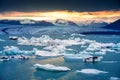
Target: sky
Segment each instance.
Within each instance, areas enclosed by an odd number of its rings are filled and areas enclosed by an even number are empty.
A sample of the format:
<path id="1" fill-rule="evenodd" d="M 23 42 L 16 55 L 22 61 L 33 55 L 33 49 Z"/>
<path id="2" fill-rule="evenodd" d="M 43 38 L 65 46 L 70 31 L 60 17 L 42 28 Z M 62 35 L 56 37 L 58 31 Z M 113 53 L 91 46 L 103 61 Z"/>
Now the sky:
<path id="1" fill-rule="evenodd" d="M 120 0 L 0 0 L 0 18 L 3 19 L 24 19 L 24 18 L 40 20 L 47 20 L 45 19 L 51 20 L 59 18 L 68 19 L 81 20 L 85 19 L 89 19 L 104 18 L 102 19 L 109 18 L 111 19 L 116 18 L 120 18 Z"/>

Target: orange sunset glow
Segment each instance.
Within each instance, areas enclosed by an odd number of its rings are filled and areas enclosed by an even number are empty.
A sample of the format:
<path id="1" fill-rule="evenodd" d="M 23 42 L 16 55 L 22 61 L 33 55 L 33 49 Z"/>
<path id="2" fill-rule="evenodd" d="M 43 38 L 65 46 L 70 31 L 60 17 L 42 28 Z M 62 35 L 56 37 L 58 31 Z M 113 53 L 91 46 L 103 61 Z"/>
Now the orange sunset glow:
<path id="1" fill-rule="evenodd" d="M 1 13 L 0 16 L 1 19 L 26 19 L 41 20 L 54 20 L 59 18 L 62 19 L 71 20 L 71 19 L 76 21 L 88 19 L 95 19 L 100 18 L 98 19 L 103 18 L 112 18 L 117 17 L 115 18 L 120 18 L 120 11 L 104 11 L 90 12 L 76 12 L 72 11 L 74 12 L 64 11 L 54 11 L 52 12 L 13 12 Z"/>

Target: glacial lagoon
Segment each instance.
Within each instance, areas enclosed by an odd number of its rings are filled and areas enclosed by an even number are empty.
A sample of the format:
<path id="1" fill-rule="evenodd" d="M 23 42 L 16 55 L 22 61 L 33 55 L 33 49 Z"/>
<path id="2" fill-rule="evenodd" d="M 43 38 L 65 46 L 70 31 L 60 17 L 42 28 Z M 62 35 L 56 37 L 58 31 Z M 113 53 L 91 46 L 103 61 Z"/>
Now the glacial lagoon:
<path id="1" fill-rule="evenodd" d="M 120 36 L 118 35 L 90 35 L 72 34 L 68 34 L 60 35 L 60 33 L 58 37 L 58 35 L 24 35 L 25 38 L 30 41 L 31 39 L 30 45 L 26 42 L 27 43 L 23 45 L 19 40 L 11 40 L 10 41 L 9 36 L 17 36 L 15 35 L 10 35 L 0 36 L 0 46 L 1 56 L 5 50 L 6 45 L 7 46 L 9 47 L 8 52 L 18 50 L 16 55 L 20 54 L 19 53 L 19 51 L 34 51 L 34 49 L 37 49 L 38 53 L 40 51 L 44 51 L 50 54 L 56 55 L 52 52 L 59 54 L 60 55 L 54 56 L 51 55 L 45 56 L 44 55 L 36 56 L 34 52 L 34 54 L 25 54 L 32 57 L 28 60 L 13 59 L 9 61 L 0 61 L 0 80 L 119 80 L 120 78 L 120 57 L 119 59 L 120 53 Z M 56 71 L 52 71 L 40 69 L 37 69 L 33 66 L 36 64 L 49 64 L 57 66 L 61 66 L 66 67 L 70 69 L 69 71 L 62 72 Z M 86 63 L 82 60 L 73 56 L 73 55 L 77 55 L 79 54 L 84 54 L 86 55 L 99 56 L 103 58 L 99 59 L 101 60 L 94 63 Z M 46 40 L 46 42 L 42 43 L 38 44 L 40 45 L 35 45 L 35 40 L 39 40 L 37 41 L 40 42 L 40 40 Z M 14 46 L 14 49 L 10 49 L 10 46 Z M 21 35 L 16 35 L 19 37 L 21 37 Z M 56 46 L 57 43 L 60 47 Z M 68 56 L 73 57 L 72 59 Z M 64 58 L 67 57 L 70 59 Z M 77 52 L 77 54 L 74 53 Z M 23 54 L 25 53 L 20 53 Z M 48 43 L 49 41 L 49 45 Z"/>

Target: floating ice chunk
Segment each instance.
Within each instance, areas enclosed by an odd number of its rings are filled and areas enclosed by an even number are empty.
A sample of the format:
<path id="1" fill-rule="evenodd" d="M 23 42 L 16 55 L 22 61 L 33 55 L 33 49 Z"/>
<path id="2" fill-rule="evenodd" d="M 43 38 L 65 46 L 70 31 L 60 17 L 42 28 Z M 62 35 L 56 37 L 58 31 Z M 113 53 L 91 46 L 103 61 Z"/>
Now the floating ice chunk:
<path id="1" fill-rule="evenodd" d="M 80 34 L 73 33 L 73 34 L 70 35 L 73 36 L 84 36 L 86 35 Z"/>
<path id="2" fill-rule="evenodd" d="M 77 41 L 73 40 L 62 40 L 62 44 L 66 45 L 67 46 L 78 45 L 81 44 Z"/>
<path id="3" fill-rule="evenodd" d="M 44 48 L 45 50 L 49 50 L 59 53 L 59 52 L 63 52 L 65 49 L 66 51 L 66 49 L 64 45 L 54 45 L 52 46 L 52 45 Z"/>
<path id="4" fill-rule="evenodd" d="M 66 59 L 78 60 L 83 60 L 85 58 L 93 57 L 91 55 L 79 54 L 71 54 L 69 55 L 64 55 L 64 59 L 68 60 Z"/>
<path id="5" fill-rule="evenodd" d="M 18 39 L 18 44 L 21 45 L 27 45 L 40 46 L 56 46 L 57 45 L 68 46 L 77 45 L 81 43 L 76 39 L 72 40 L 72 39 L 67 40 L 53 39 L 49 36 L 47 35 L 43 35 L 39 38 L 32 37 L 31 39 L 24 38 L 26 39 Z"/>
<path id="6" fill-rule="evenodd" d="M 102 43 L 94 42 L 96 43 L 92 43 L 87 47 L 86 51 L 94 51 L 95 54 L 106 54 L 106 52 L 116 52 L 116 51 L 113 47 L 117 44 L 111 43 Z"/>
<path id="7" fill-rule="evenodd" d="M 9 61 L 11 59 L 7 56 L 0 56 L 0 61 Z"/>
<path id="8" fill-rule="evenodd" d="M 81 42 L 88 43 L 96 43 L 96 41 L 94 40 L 85 39 L 81 39 L 80 43 Z"/>
<path id="9" fill-rule="evenodd" d="M 23 24 L 35 24 L 35 21 L 30 20 L 26 19 L 25 20 L 21 20 L 20 23 Z"/>
<path id="10" fill-rule="evenodd" d="M 117 61 L 102 61 L 102 63 L 117 63 Z"/>
<path id="11" fill-rule="evenodd" d="M 4 41 L 6 40 L 0 39 L 0 41 Z"/>
<path id="12" fill-rule="evenodd" d="M 100 51 L 99 52 L 95 52 L 96 55 L 105 55 L 106 53 L 107 52 Z"/>
<path id="13" fill-rule="evenodd" d="M 65 61 L 66 60 L 71 60 L 69 59 L 74 60 L 82 60 L 84 58 L 80 56 L 70 55 L 66 55 L 68 56 L 64 56 Z"/>
<path id="14" fill-rule="evenodd" d="M 34 67 L 38 69 L 41 69 L 49 71 L 67 71 L 71 70 L 67 67 L 60 66 L 56 66 L 51 64 L 44 64 L 46 65 L 39 64 L 35 64 Z"/>
<path id="15" fill-rule="evenodd" d="M 9 36 L 9 39 L 14 40 L 16 40 L 20 37 L 16 36 Z"/>
<path id="16" fill-rule="evenodd" d="M 5 61 L 2 59 L 0 59 L 0 62 Z"/>
<path id="17" fill-rule="evenodd" d="M 60 54 L 53 52 L 48 51 L 38 50 L 34 48 L 35 54 L 37 56 L 60 56 Z"/>
<path id="18" fill-rule="evenodd" d="M 95 54 L 93 52 L 84 50 L 84 51 L 79 52 L 82 54 Z"/>
<path id="19" fill-rule="evenodd" d="M 95 69 L 82 69 L 80 70 L 76 70 L 76 72 L 78 72 L 86 74 L 94 74 L 95 76 L 95 74 L 108 73 L 108 72 Z"/>
<path id="20" fill-rule="evenodd" d="M 24 41 L 25 37 L 13 36 L 9 36 L 10 41 L 11 40 L 14 40 L 23 39 Z"/>
<path id="21" fill-rule="evenodd" d="M 95 42 L 97 43 L 92 43 L 88 46 L 88 50 L 95 50 L 104 49 L 114 46 L 116 44 L 110 43 L 101 43 Z"/>
<path id="22" fill-rule="evenodd" d="M 118 43 L 112 47 L 113 50 L 120 51 L 120 43 Z"/>
<path id="23" fill-rule="evenodd" d="M 110 80 L 120 80 L 120 78 L 116 77 L 110 77 Z"/>
<path id="24" fill-rule="evenodd" d="M 18 54 L 22 54 L 18 47 L 12 46 L 5 46 L 4 49 L 3 53 L 6 55 L 13 55 Z"/>
<path id="25" fill-rule="evenodd" d="M 17 47 L 13 46 L 5 46 L 3 52 L 2 50 L 2 54 L 7 55 L 14 55 L 27 54 L 34 54 L 34 51 L 25 51 L 21 50 Z"/>

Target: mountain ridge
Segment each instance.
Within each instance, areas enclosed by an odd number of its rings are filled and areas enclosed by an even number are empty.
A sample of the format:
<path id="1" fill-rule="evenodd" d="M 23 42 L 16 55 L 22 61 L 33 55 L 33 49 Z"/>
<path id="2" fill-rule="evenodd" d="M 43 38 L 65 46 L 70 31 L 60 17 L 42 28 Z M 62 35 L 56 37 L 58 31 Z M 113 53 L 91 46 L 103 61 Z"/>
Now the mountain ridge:
<path id="1" fill-rule="evenodd" d="M 120 30 L 120 19 L 118 19 L 118 20 L 106 26 L 102 27 L 102 28 L 114 30 Z"/>

